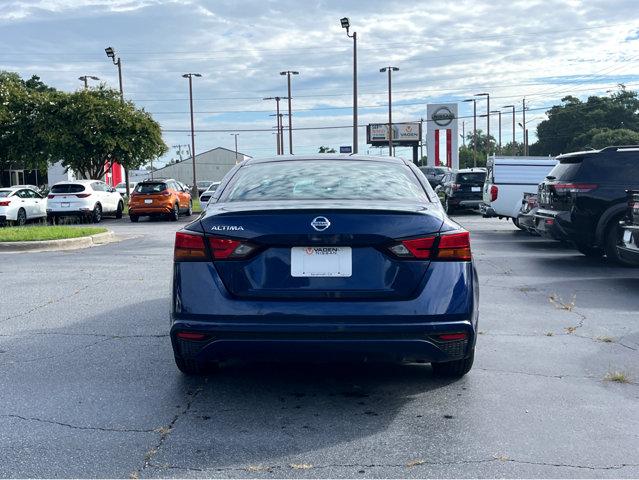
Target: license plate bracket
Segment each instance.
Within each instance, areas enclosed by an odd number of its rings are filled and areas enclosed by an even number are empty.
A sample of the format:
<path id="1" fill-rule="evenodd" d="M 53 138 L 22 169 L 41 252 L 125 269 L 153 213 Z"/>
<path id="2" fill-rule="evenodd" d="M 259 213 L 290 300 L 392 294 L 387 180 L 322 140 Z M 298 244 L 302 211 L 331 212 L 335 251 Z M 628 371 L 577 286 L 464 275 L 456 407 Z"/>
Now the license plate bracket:
<path id="1" fill-rule="evenodd" d="M 291 247 L 291 277 L 352 277 L 352 247 L 316 246 L 308 247 Z"/>

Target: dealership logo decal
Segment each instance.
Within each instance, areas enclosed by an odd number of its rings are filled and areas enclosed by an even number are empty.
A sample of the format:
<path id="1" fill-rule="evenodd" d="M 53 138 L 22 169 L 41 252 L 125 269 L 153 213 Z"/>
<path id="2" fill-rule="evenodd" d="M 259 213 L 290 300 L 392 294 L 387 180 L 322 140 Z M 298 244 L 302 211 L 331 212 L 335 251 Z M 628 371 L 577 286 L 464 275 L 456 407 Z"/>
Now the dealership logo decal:
<path id="1" fill-rule="evenodd" d="M 321 216 L 317 217 L 312 220 L 311 225 L 316 231 L 323 231 L 327 229 L 331 224 L 329 220 L 325 217 Z"/>
<path id="2" fill-rule="evenodd" d="M 441 107 L 434 112 L 431 117 L 435 124 L 442 127 L 450 125 L 455 118 L 455 116 L 448 107 Z"/>
<path id="3" fill-rule="evenodd" d="M 222 225 L 220 226 L 213 226 L 212 225 L 211 230 L 216 231 L 242 231 L 244 230 L 243 226 L 236 226 Z"/>
<path id="4" fill-rule="evenodd" d="M 315 254 L 320 255 L 336 255 L 338 252 L 338 248 L 334 247 L 307 247 L 305 250 L 306 254 L 310 256 Z"/>

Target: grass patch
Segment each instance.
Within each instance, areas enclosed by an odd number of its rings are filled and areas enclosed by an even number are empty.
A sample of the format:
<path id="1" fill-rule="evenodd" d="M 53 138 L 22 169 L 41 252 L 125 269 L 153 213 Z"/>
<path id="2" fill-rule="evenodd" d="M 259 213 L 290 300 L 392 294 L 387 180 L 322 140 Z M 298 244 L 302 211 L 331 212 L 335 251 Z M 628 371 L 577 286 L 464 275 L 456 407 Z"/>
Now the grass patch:
<path id="1" fill-rule="evenodd" d="M 620 383 L 630 383 L 630 379 L 629 375 L 625 372 L 621 371 L 614 371 L 607 373 L 603 380 L 613 382 Z"/>
<path id="2" fill-rule="evenodd" d="M 106 232 L 107 228 L 95 227 L 81 227 L 59 226 L 26 226 L 24 227 L 8 227 L 0 229 L 0 242 L 35 241 L 53 240 L 83 237 L 100 233 Z"/>

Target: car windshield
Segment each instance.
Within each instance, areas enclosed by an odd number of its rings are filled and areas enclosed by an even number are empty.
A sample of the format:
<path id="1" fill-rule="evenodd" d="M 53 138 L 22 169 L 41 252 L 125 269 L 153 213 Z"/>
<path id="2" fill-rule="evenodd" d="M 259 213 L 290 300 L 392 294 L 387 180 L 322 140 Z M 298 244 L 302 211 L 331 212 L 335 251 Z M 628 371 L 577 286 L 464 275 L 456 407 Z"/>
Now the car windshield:
<path id="1" fill-rule="evenodd" d="M 157 193 L 161 192 L 167 189 L 166 183 L 161 182 L 157 182 L 153 183 L 143 183 L 136 185 L 135 192 L 144 194 Z"/>
<path id="2" fill-rule="evenodd" d="M 198 187 L 202 188 L 206 188 L 210 186 L 211 184 L 211 182 L 207 181 L 198 181 L 197 184 Z"/>
<path id="3" fill-rule="evenodd" d="M 456 182 L 461 184 L 472 183 L 483 183 L 486 176 L 486 172 L 472 172 L 470 173 L 458 173 L 456 178 Z"/>
<path id="4" fill-rule="evenodd" d="M 219 183 L 217 184 L 212 184 L 207 190 L 207 192 L 212 193 L 216 191 L 219 185 Z"/>
<path id="5" fill-rule="evenodd" d="M 51 193 L 76 193 L 85 191 L 85 186 L 80 184 L 60 184 L 54 185 L 51 189 Z"/>
<path id="6" fill-rule="evenodd" d="M 116 188 L 126 188 L 126 183 L 120 183 L 116 185 Z"/>
<path id="7" fill-rule="evenodd" d="M 418 182 L 417 177 L 407 166 L 401 164 L 372 161 L 303 160 L 260 163 L 249 165 L 239 170 L 232 183 L 220 201 L 224 202 L 268 200 L 343 200 L 347 199 L 428 201 L 425 191 Z"/>
<path id="8" fill-rule="evenodd" d="M 0 197 L 7 197 L 11 195 L 12 191 L 13 190 L 0 190 Z"/>
<path id="9" fill-rule="evenodd" d="M 554 177 L 553 180 L 570 181 L 575 179 L 579 171 L 582 164 L 581 159 L 572 158 L 567 161 L 563 160 L 559 163 L 552 169 L 548 175 L 548 177 Z"/>

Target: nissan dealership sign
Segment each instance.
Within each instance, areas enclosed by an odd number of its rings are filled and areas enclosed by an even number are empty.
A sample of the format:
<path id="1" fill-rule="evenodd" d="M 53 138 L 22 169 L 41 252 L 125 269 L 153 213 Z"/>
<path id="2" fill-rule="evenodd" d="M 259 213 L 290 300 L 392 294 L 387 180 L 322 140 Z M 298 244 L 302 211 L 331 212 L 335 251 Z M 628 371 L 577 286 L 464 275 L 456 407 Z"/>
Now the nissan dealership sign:
<path id="1" fill-rule="evenodd" d="M 427 161 L 429 166 L 446 166 L 455 169 L 459 168 L 458 139 L 459 139 L 458 126 L 458 104 L 450 103 L 452 104 L 431 104 L 427 105 L 427 133 L 426 137 L 427 151 Z"/>
<path id="2" fill-rule="evenodd" d="M 435 111 L 431 116 L 431 120 L 437 125 L 441 127 L 445 127 L 451 124 L 456 117 L 454 113 L 446 106 L 442 106 Z"/>

